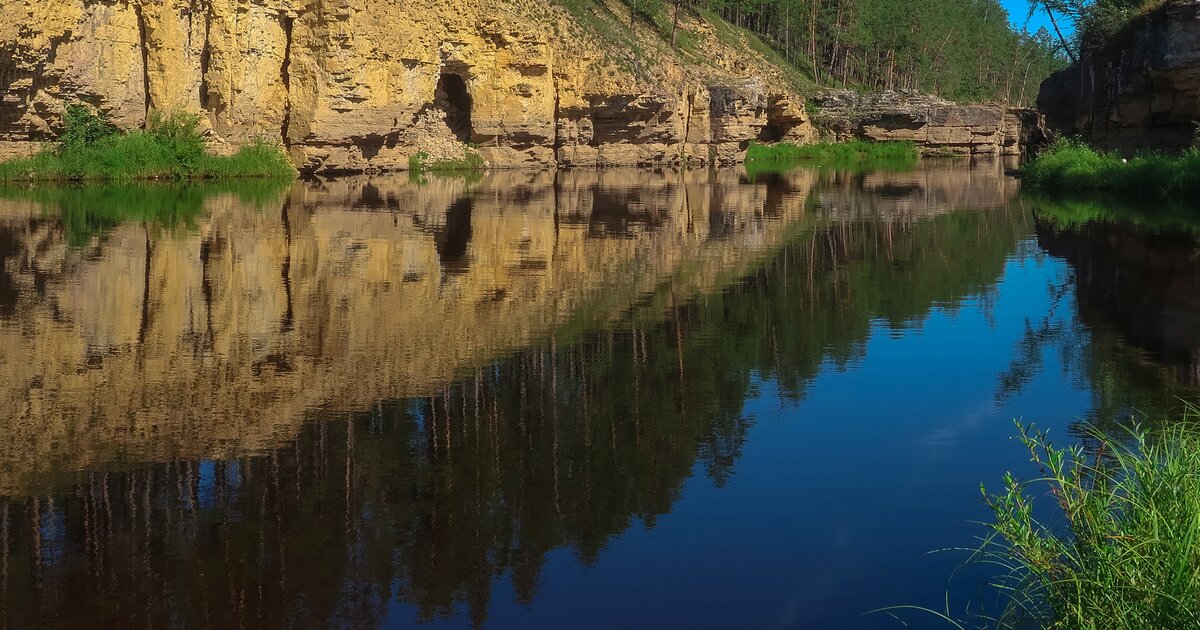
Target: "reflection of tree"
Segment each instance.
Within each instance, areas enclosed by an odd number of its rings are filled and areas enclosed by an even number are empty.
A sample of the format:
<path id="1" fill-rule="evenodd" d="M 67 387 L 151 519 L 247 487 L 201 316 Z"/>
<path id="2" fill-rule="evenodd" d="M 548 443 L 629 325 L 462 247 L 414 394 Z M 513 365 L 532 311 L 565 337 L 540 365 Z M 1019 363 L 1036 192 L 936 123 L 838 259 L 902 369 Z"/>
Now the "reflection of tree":
<path id="1" fill-rule="evenodd" d="M 1068 289 L 1075 297 L 1079 323 L 1046 320 L 1039 326 L 1031 326 L 1019 346 L 1011 372 L 1001 377 L 1000 393 L 1007 396 L 1024 386 L 1030 374 L 1038 369 L 1044 352 L 1058 351 L 1065 367 L 1092 386 L 1093 410 L 1086 420 L 1102 427 L 1115 428 L 1136 419 L 1162 420 L 1176 417 L 1184 400 L 1196 398 L 1195 357 L 1200 345 L 1200 291 L 1200 266 L 1195 259 L 1196 241 L 1190 232 L 1167 232 L 1125 221 L 1040 219 L 1037 226 L 1039 245 L 1053 255 L 1063 258 L 1072 270 L 1067 287 L 1049 287 L 1056 305 Z"/>
<path id="2" fill-rule="evenodd" d="M 1009 368 L 1000 375 L 996 398 L 999 403 L 1010 398 L 1026 387 L 1043 368 L 1045 347 L 1058 346 L 1065 370 L 1070 368 L 1081 351 L 1086 340 L 1084 332 L 1074 319 L 1060 317 L 1064 298 L 1070 295 L 1072 287 L 1069 281 L 1061 285 L 1049 284 L 1050 304 L 1046 315 L 1041 318 L 1036 326 L 1027 318 L 1024 324 L 1024 332 L 1015 349 L 1015 354 Z"/>
<path id="3" fill-rule="evenodd" d="M 585 563 L 595 562 L 611 539 L 638 521 L 650 526 L 670 509 L 697 464 L 719 485 L 731 478 L 749 426 L 742 412 L 756 378 L 775 379 L 786 396 L 797 400 L 826 361 L 844 365 L 861 353 L 875 321 L 905 327 L 992 286 L 1022 231 L 1007 210 L 953 213 L 919 221 L 818 221 L 763 266 L 722 291 L 683 302 L 670 283 L 656 313 L 635 309 L 617 325 L 572 336 L 571 344 L 552 341 L 463 376 L 458 382 L 423 398 L 382 402 L 354 415 L 320 411 L 286 447 L 230 461 L 164 463 L 117 472 L 80 474 L 71 488 L 53 497 L 13 499 L 2 504 L 4 616 L 8 626 L 32 626 L 45 619 L 92 625 L 282 626 L 326 625 L 379 626 L 393 597 L 410 603 L 423 619 L 466 613 L 479 625 L 486 617 L 494 578 L 510 578 L 519 601 L 532 601 L 548 551 L 568 547 Z"/>

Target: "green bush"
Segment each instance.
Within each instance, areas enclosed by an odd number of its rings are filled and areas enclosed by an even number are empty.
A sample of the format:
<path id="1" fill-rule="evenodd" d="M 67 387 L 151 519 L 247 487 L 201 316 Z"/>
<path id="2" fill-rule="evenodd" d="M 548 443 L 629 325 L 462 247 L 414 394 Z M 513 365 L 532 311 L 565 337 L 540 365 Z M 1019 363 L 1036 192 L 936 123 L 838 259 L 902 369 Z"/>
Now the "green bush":
<path id="1" fill-rule="evenodd" d="M 993 514 L 992 533 L 982 551 L 984 560 L 997 563 L 1008 571 L 1000 587 L 1011 596 L 1011 604 L 999 620 L 999 627 L 1032 626 L 1053 629 L 1137 630 L 1150 628 L 1179 629 L 1200 627 L 1200 439 L 1194 431 L 1195 410 L 1191 410 L 1185 422 L 1152 437 L 1135 430 L 1129 444 L 1092 429 L 1089 436 L 1096 450 L 1089 452 L 1080 447 L 1056 449 L 1045 435 L 1018 424 L 1020 435 L 1042 477 L 1031 482 L 1020 482 L 1009 473 L 999 494 L 982 493 Z M 1041 514 L 1037 496 L 1047 496 L 1058 509 L 1051 517 Z"/>
<path id="2" fill-rule="evenodd" d="M 145 131 L 120 132 L 100 116 L 80 104 L 67 107 L 64 117 L 64 129 L 57 148 L 45 150 L 31 157 L 0 162 L 0 182 L 31 181 L 54 181 L 170 179 L 179 180 L 224 177 L 293 177 L 295 170 L 283 148 L 258 138 L 231 156 L 215 156 L 206 152 L 206 143 L 199 129 L 200 118 L 194 114 L 178 113 L 167 115 L 151 113 Z"/>
<path id="3" fill-rule="evenodd" d="M 60 138 L 61 143 L 59 152 L 73 152 L 85 147 L 91 146 L 103 139 L 118 134 L 118 130 L 106 120 L 88 107 L 80 104 L 73 104 L 66 107 L 63 118 L 64 132 Z"/>

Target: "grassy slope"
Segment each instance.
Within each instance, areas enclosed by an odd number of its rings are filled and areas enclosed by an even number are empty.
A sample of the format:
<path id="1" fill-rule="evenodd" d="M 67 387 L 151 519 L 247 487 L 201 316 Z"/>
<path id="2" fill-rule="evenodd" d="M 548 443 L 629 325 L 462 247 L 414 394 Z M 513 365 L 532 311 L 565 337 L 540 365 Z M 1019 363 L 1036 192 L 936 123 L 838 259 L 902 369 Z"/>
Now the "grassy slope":
<path id="1" fill-rule="evenodd" d="M 648 14 L 639 14 L 633 19 L 634 29 L 630 31 L 630 12 L 627 5 L 617 0 L 555 0 L 564 7 L 585 32 L 600 39 L 610 51 L 629 51 L 626 56 L 615 55 L 620 65 L 636 74 L 645 72 L 656 60 L 666 58 L 688 66 L 713 77 L 735 78 L 738 73 L 714 65 L 714 49 L 720 49 L 724 57 L 733 56 L 776 72 L 796 92 L 801 94 L 811 91 L 815 86 L 811 73 L 805 70 L 807 61 L 802 59 L 798 66 L 788 62 L 770 45 L 748 30 L 732 25 L 713 13 L 683 5 L 674 49 L 671 38 L 674 15 L 673 5 L 665 4 L 658 11 Z"/>

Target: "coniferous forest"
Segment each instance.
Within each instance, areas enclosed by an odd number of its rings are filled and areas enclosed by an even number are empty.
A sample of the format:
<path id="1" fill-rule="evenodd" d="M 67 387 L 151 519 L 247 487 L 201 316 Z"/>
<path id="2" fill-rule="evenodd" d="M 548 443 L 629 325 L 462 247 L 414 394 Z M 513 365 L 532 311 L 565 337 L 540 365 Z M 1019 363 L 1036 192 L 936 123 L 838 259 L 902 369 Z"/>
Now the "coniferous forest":
<path id="1" fill-rule="evenodd" d="M 658 25 L 675 21 L 675 12 L 712 13 L 735 25 L 753 32 L 819 86 L 852 88 L 869 91 L 912 90 L 961 101 L 996 101 L 1014 104 L 1029 104 L 1035 99 L 1040 82 L 1069 61 L 1058 39 L 1045 28 L 1032 33 L 1012 29 L 1009 15 L 997 0 L 624 0 L 633 12 Z"/>

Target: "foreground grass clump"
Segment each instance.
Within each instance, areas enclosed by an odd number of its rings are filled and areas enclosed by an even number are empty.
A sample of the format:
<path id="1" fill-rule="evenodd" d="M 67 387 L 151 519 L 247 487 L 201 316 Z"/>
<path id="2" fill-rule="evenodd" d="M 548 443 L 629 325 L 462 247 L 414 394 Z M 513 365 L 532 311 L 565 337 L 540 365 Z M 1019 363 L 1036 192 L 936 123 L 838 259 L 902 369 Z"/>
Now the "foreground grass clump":
<path id="1" fill-rule="evenodd" d="M 995 516 L 993 535 L 983 549 L 986 560 L 997 562 L 1011 571 L 1000 587 L 1011 594 L 1011 605 L 1000 620 L 999 627 L 1037 627 L 1057 629 L 1135 630 L 1148 628 L 1179 629 L 1200 627 L 1200 439 L 1192 428 L 1177 427 L 1153 436 L 1134 431 L 1131 445 L 1093 431 L 1094 453 L 1086 453 L 1081 447 L 1055 449 L 1044 434 L 1021 426 L 1020 434 L 1043 478 L 1024 484 L 1007 475 L 1003 492 L 983 495 Z M 1059 510 L 1053 519 L 1033 515 L 1039 506 L 1035 496 L 1047 494 Z M 1185 425 L 1195 420 L 1194 410 Z"/>
<path id="2" fill-rule="evenodd" d="M 1078 141 L 1062 139 L 1021 169 L 1024 185 L 1031 189 L 1050 192 L 1102 192 L 1134 197 L 1151 197 L 1161 199 L 1190 199 L 1200 195 L 1200 149 L 1190 149 L 1176 156 L 1153 153 L 1141 155 L 1127 161 L 1114 153 L 1097 151 Z"/>
<path id="3" fill-rule="evenodd" d="M 281 147 L 262 140 L 256 140 L 229 157 L 207 154 L 204 139 L 198 129 L 199 117 L 181 112 L 166 116 L 155 113 L 151 115 L 145 130 L 121 132 L 85 106 L 73 105 L 68 107 L 64 117 L 64 130 L 56 147 L 48 148 L 33 156 L 0 162 L 0 182 L 43 181 L 110 181 L 282 177 L 293 177 L 296 171 Z"/>
<path id="4" fill-rule="evenodd" d="M 768 145 L 753 143 L 747 148 L 746 163 L 749 169 L 775 166 L 790 167 L 809 165 L 843 169 L 860 169 L 901 170 L 914 167 L 919 159 L 919 152 L 915 144 L 908 142 L 870 142 L 858 140 L 844 143 L 825 143 L 802 145 L 783 143 Z"/>

